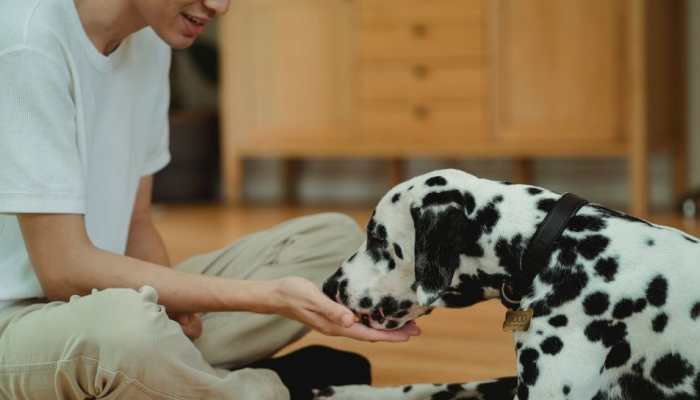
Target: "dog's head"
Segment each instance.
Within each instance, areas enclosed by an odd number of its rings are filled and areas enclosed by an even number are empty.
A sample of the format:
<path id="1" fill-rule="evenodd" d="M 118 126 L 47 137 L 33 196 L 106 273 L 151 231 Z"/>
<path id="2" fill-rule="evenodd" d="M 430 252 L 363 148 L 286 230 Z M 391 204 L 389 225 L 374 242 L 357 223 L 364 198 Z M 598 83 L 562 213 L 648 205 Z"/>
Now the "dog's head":
<path id="1" fill-rule="evenodd" d="M 368 222 L 365 241 L 324 284 L 324 293 L 352 309 L 365 325 L 380 329 L 395 329 L 439 306 L 457 307 L 470 305 L 485 298 L 485 290 L 492 290 L 486 282 L 481 282 L 478 259 L 485 253 L 478 242 L 483 232 L 490 230 L 499 218 L 495 204 L 501 201 L 497 198 L 477 211 L 474 197 L 471 192 L 479 182 L 478 178 L 458 170 L 441 170 L 417 177 L 400 184 L 388 192 L 379 202 Z"/>

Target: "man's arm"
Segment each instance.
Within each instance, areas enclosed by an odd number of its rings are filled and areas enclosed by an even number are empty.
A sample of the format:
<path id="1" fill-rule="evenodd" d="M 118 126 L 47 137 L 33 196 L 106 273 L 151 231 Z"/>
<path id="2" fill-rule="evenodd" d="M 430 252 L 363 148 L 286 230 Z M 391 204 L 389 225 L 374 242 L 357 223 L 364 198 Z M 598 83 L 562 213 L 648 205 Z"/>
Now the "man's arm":
<path id="1" fill-rule="evenodd" d="M 45 294 L 51 300 L 66 300 L 74 294 L 87 295 L 93 288 L 102 289 L 119 287 L 126 288 L 139 288 L 145 284 L 155 288 L 159 295 L 159 303 L 165 305 L 169 312 L 182 313 L 221 311 L 248 311 L 262 313 L 274 313 L 294 319 L 308 325 L 324 334 L 345 336 L 361 340 L 378 341 L 405 341 L 410 336 L 418 333 L 417 328 L 407 326 L 398 331 L 387 332 L 374 330 L 352 321 L 353 317 L 349 310 L 329 299 L 310 281 L 295 277 L 284 278 L 272 281 L 246 281 L 181 272 L 171 268 L 130 257 L 118 255 L 96 248 L 91 242 L 87 234 L 83 216 L 78 214 L 19 214 L 18 218 L 30 258 Z"/>
<path id="2" fill-rule="evenodd" d="M 153 223 L 151 212 L 151 198 L 153 182 L 153 177 L 151 175 L 141 178 L 137 192 L 131 219 L 126 252 L 127 256 L 165 266 L 171 266 L 170 260 L 162 238 Z"/>
<path id="3" fill-rule="evenodd" d="M 222 311 L 227 310 L 247 310 L 259 312 L 273 312 L 272 307 L 256 295 L 271 290 L 270 282 L 233 280 L 185 273 L 160 265 L 130 257 L 118 255 L 96 248 L 87 237 L 83 215 L 59 214 L 21 214 L 19 220 L 30 256 L 46 296 L 52 300 L 65 300 L 74 294 L 87 295 L 92 288 L 103 289 L 115 287 L 138 288 L 144 285 L 153 286 L 159 294 L 159 302 L 167 306 L 168 310 L 174 312 Z"/>

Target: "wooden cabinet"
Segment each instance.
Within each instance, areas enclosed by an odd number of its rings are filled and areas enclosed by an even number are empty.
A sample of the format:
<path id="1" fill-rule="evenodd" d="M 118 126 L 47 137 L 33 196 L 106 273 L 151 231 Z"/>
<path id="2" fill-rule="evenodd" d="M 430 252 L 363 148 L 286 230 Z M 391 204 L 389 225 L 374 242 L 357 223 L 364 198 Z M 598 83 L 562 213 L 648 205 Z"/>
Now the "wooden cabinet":
<path id="1" fill-rule="evenodd" d="M 647 208 L 647 162 L 650 151 L 672 151 L 676 160 L 676 191 L 683 191 L 685 169 L 684 144 L 684 3 L 680 0 L 296 0 L 238 0 L 224 18 L 221 25 L 223 158 L 227 198 L 236 201 L 241 185 L 241 158 L 271 156 L 287 159 L 322 157 L 384 157 L 392 159 L 420 156 L 453 157 L 510 157 L 520 160 L 541 157 L 623 157 L 628 160 L 633 213 L 644 214 Z"/>

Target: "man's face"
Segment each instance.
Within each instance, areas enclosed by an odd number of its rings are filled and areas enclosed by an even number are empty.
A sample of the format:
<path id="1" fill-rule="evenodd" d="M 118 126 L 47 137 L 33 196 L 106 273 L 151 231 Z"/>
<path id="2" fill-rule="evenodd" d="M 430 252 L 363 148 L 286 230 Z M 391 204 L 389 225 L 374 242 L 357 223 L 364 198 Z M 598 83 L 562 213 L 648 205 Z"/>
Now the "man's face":
<path id="1" fill-rule="evenodd" d="M 173 48 L 185 48 L 191 45 L 194 41 L 204 30 L 207 23 L 217 16 L 226 12 L 230 4 L 230 0 L 137 0 L 136 4 L 147 25 L 151 26 L 160 37 Z"/>

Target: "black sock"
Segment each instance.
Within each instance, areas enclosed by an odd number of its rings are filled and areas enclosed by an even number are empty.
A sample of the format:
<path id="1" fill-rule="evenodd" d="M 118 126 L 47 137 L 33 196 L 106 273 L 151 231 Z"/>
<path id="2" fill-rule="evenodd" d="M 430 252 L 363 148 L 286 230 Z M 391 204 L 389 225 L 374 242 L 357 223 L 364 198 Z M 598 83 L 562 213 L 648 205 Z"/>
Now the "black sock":
<path id="1" fill-rule="evenodd" d="M 249 365 L 245 368 L 261 368 L 270 369 L 276 372 L 290 392 L 291 400 L 310 400 L 312 396 L 312 389 L 353 384 L 371 384 L 371 367 L 369 361 L 363 356 L 355 353 L 337 350 L 323 346 L 315 345 L 303 348 L 283 356 L 259 361 Z"/>

